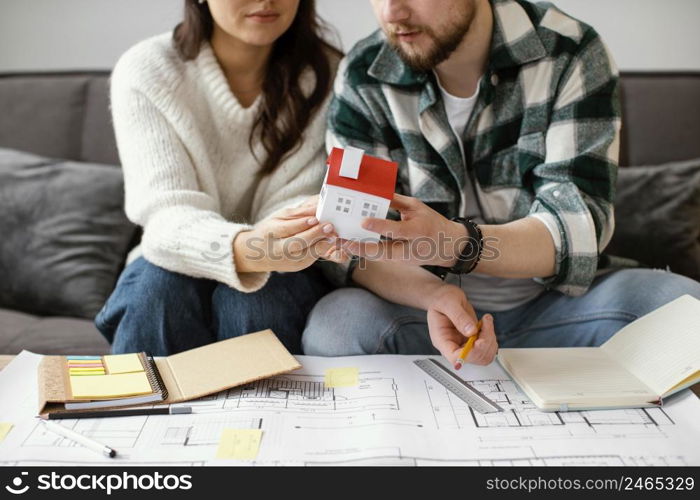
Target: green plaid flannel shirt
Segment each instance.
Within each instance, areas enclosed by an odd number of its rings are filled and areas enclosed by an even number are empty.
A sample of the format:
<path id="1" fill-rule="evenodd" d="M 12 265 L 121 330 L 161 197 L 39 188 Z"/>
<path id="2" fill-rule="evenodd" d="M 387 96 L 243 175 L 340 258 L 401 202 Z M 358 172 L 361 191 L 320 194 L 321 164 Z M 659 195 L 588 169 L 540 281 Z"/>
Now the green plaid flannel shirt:
<path id="1" fill-rule="evenodd" d="M 464 215 L 467 197 L 475 191 L 465 189 L 467 178 L 471 179 L 486 223 L 498 224 L 533 216 L 542 221 L 552 234 L 557 254 L 556 275 L 535 279 L 547 287 L 571 295 L 581 295 L 588 289 L 599 267 L 599 257 L 612 236 L 614 225 L 613 201 L 619 150 L 620 113 L 617 69 L 607 49 L 594 29 L 568 16 L 549 3 L 534 4 L 523 0 L 491 0 L 494 14 L 494 25 L 488 66 L 480 84 L 478 99 L 463 136 L 463 151 L 448 122 L 434 74 L 412 71 L 388 44 L 381 30 L 356 44 L 341 63 L 335 83 L 335 94 L 329 114 L 328 147 L 352 145 L 400 164 L 397 192 L 417 197 L 446 216 Z"/>

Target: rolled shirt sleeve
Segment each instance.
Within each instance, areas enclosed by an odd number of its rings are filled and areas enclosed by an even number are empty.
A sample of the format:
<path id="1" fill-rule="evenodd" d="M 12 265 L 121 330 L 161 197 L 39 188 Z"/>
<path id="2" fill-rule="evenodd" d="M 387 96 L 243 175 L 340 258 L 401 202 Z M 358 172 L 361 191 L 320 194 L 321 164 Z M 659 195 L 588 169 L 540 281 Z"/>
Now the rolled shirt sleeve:
<path id="1" fill-rule="evenodd" d="M 618 71 L 606 47 L 594 31 L 590 30 L 565 74 L 554 104 L 550 125 L 545 135 L 546 154 L 544 162 L 533 169 L 535 196 L 529 215 L 542 221 L 551 233 L 556 251 L 556 270 L 554 275 L 536 280 L 547 287 L 574 296 L 584 294 L 595 277 L 599 255 L 610 241 L 614 228 L 613 202 L 618 163 L 621 120 L 620 116 Z"/>

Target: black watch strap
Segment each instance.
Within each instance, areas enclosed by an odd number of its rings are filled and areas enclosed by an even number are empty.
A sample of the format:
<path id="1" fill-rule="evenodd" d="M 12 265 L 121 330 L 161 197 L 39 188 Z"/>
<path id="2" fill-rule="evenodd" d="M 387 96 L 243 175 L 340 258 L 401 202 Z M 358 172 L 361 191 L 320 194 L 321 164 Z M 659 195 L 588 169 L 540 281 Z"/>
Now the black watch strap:
<path id="1" fill-rule="evenodd" d="M 474 270 L 480 259 L 483 249 L 483 235 L 478 225 L 473 220 L 460 217 L 455 217 L 450 220 L 463 224 L 467 231 L 467 241 L 460 253 L 454 266 L 448 271 L 455 274 L 467 274 Z"/>

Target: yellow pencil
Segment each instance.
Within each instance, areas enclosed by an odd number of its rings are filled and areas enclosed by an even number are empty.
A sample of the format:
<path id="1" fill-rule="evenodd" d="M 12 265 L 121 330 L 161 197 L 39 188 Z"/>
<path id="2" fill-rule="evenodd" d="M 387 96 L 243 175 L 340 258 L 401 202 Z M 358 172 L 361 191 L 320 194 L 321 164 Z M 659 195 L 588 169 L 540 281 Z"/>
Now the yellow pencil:
<path id="1" fill-rule="evenodd" d="M 461 369 L 479 334 L 481 330 L 482 326 L 482 320 L 479 320 L 476 325 L 477 333 L 469 337 L 463 348 L 455 365 L 455 369 L 457 370 Z"/>

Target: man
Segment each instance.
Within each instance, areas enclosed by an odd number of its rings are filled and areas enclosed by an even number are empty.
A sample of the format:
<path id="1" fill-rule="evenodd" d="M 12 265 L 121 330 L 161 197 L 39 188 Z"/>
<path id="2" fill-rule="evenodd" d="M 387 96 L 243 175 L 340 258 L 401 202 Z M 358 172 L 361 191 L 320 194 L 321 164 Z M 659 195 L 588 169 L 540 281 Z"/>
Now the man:
<path id="1" fill-rule="evenodd" d="M 617 69 L 595 30 L 547 4 L 538 5 L 522 0 L 371 0 L 382 29 L 356 45 L 340 66 L 329 121 L 328 146 L 353 146 L 400 163 L 398 193 L 391 205 L 401 213 L 401 221 L 364 219 L 363 226 L 390 238 L 377 243 L 350 243 L 346 249 L 365 258 L 348 270 L 348 278 L 362 288 L 341 288 L 322 299 L 311 313 L 303 339 L 306 354 L 343 355 L 374 353 L 413 354 L 439 352 L 454 363 L 467 337 L 476 333 L 476 317 L 482 317 L 484 326 L 467 361 L 480 364 L 491 362 L 500 346 L 591 346 L 601 344 L 627 323 L 685 293 L 700 297 L 700 283 L 675 274 L 646 269 L 621 269 L 610 273 L 612 260 L 602 254 L 614 230 L 613 197 L 618 157 L 620 121 Z M 444 282 L 421 265 L 450 269 Z"/>

